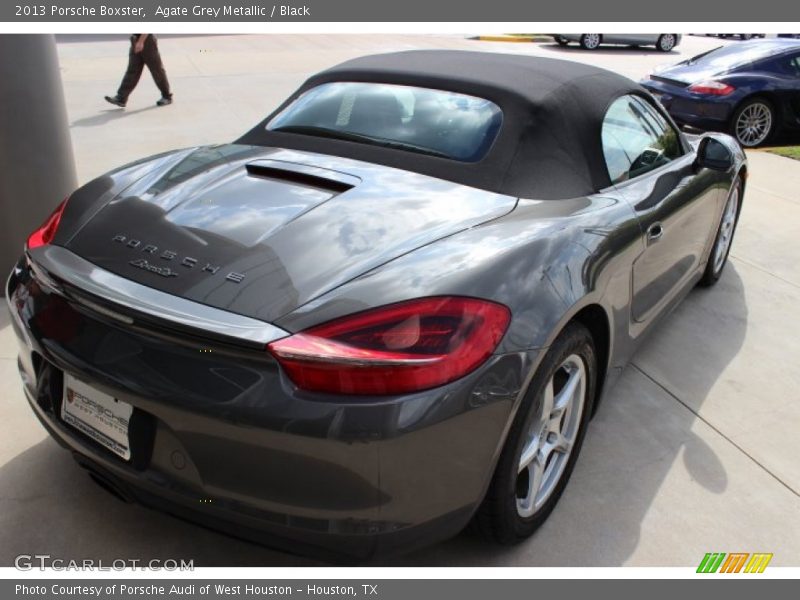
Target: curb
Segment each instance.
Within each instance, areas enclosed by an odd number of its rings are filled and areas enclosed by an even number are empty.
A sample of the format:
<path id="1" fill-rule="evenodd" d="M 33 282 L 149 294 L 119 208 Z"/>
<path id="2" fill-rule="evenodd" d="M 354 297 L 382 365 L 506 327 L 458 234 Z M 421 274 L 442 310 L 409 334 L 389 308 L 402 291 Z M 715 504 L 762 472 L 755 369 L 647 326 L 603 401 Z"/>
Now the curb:
<path id="1" fill-rule="evenodd" d="M 541 42 L 552 41 L 552 37 L 539 34 L 531 34 L 529 35 L 482 35 L 472 38 L 479 41 L 502 42 L 524 43 Z"/>

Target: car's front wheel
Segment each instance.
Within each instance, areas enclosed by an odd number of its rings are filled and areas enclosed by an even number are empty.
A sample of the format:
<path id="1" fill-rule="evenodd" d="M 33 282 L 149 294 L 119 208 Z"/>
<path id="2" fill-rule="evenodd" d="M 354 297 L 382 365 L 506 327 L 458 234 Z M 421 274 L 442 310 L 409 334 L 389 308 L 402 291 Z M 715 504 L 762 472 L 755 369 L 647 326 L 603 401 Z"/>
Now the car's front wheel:
<path id="1" fill-rule="evenodd" d="M 593 50 L 599 47 L 602 39 L 600 34 L 582 34 L 579 42 L 582 48 L 588 50 Z"/>
<path id="2" fill-rule="evenodd" d="M 554 36 L 554 39 L 557 44 L 561 46 L 566 46 L 569 44 L 569 40 L 566 38 L 562 36 Z"/>
<path id="3" fill-rule="evenodd" d="M 776 128 L 774 108 L 770 102 L 762 98 L 754 98 L 746 101 L 736 110 L 731 121 L 731 132 L 743 147 L 751 148 L 766 143 L 772 136 Z"/>
<path id="4" fill-rule="evenodd" d="M 666 52 L 670 52 L 676 45 L 677 39 L 675 34 L 663 34 L 658 38 L 656 46 L 659 51 Z"/>
<path id="5" fill-rule="evenodd" d="M 734 183 L 728 196 L 720 224 L 718 228 L 713 247 L 705 270 L 699 284 L 704 287 L 710 287 L 718 281 L 728 258 L 740 211 L 742 189 L 741 180 L 737 178 Z"/>
<path id="6" fill-rule="evenodd" d="M 553 509 L 567 484 L 579 452 L 591 413 L 597 377 L 597 362 L 593 339 L 588 330 L 580 324 L 572 323 L 562 332 L 551 346 L 532 379 L 513 424 L 487 494 L 476 516 L 476 524 L 485 535 L 503 544 L 513 544 L 530 536 L 546 519 Z"/>

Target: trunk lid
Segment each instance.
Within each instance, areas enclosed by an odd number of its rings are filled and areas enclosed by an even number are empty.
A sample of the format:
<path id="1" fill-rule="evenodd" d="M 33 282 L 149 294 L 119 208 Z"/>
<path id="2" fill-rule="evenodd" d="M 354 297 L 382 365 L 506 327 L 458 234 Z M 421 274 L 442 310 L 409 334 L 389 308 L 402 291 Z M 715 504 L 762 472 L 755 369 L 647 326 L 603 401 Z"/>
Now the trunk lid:
<path id="1" fill-rule="evenodd" d="M 68 249 L 104 269 L 159 290 L 208 305 L 271 322 L 312 299 L 384 263 L 424 245 L 508 213 L 516 204 L 516 199 L 393 168 L 311 153 L 235 145 L 202 148 L 184 154 L 179 160 L 158 159 L 147 169 L 137 169 L 138 179 L 128 182 L 64 244 Z"/>

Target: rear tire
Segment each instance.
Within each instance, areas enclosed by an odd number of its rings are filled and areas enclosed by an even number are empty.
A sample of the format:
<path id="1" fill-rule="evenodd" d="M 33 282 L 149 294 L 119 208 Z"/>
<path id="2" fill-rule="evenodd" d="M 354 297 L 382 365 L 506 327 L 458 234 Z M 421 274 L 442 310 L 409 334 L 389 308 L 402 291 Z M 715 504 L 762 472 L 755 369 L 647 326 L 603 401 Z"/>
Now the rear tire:
<path id="1" fill-rule="evenodd" d="M 513 423 L 486 496 L 475 517 L 475 525 L 484 536 L 499 543 L 509 545 L 525 540 L 547 519 L 564 491 L 578 456 L 591 414 L 597 378 L 597 359 L 593 340 L 589 331 L 580 323 L 570 323 L 551 346 L 533 377 Z"/>
<path id="2" fill-rule="evenodd" d="M 730 191 L 714 241 L 704 273 L 698 284 L 703 287 L 710 287 L 717 283 L 726 265 L 736 228 L 741 207 L 742 195 L 741 180 L 737 177 Z"/>
<path id="3" fill-rule="evenodd" d="M 569 44 L 569 40 L 562 36 L 554 36 L 554 40 L 558 45 L 562 46 L 566 46 Z"/>
<path id="4" fill-rule="evenodd" d="M 771 102 L 761 97 L 746 99 L 735 111 L 729 126 L 731 135 L 745 148 L 753 148 L 766 143 L 772 138 L 777 128 L 776 113 Z"/>
<path id="5" fill-rule="evenodd" d="M 600 34 L 582 34 L 580 38 L 580 44 L 583 49 L 588 50 L 595 50 L 600 46 L 602 39 Z"/>

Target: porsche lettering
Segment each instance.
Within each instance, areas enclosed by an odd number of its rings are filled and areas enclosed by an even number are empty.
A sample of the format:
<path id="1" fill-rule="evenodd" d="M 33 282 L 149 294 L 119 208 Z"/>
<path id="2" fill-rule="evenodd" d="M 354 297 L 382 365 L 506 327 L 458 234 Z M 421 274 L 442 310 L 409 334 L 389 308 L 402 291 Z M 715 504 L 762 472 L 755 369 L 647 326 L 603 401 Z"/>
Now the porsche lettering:
<path id="1" fill-rule="evenodd" d="M 141 240 L 129 237 L 124 234 L 118 234 L 113 237 L 112 241 L 119 243 L 133 250 L 138 250 L 144 253 L 154 255 L 159 251 L 159 246 L 149 243 L 144 245 Z M 177 277 L 179 273 L 169 268 L 165 268 L 154 265 L 144 259 L 130 260 L 129 265 L 166 277 Z M 191 269 L 199 265 L 201 271 L 210 275 L 215 275 L 222 268 L 209 262 L 204 263 L 193 257 L 185 256 L 178 262 L 181 266 Z M 178 259 L 178 254 L 171 250 L 163 250 L 157 255 L 161 260 L 172 261 Z M 240 284 L 245 278 L 244 273 L 230 272 L 226 275 L 225 280 Z"/>

